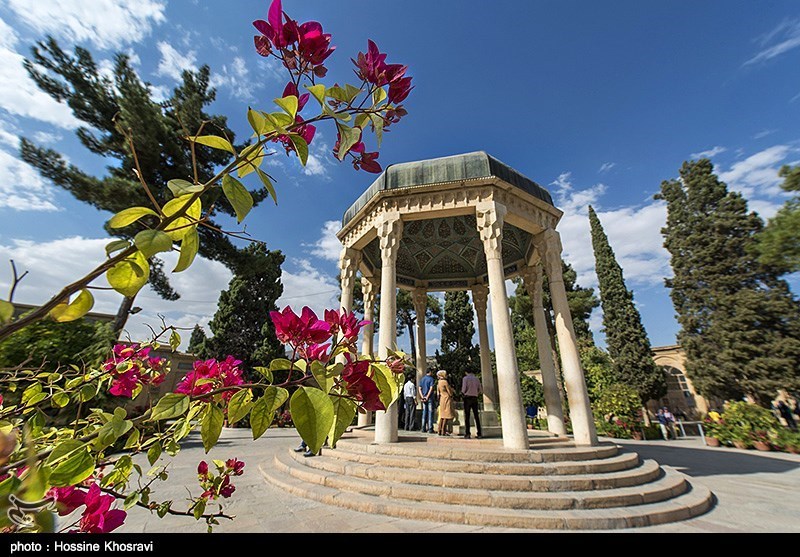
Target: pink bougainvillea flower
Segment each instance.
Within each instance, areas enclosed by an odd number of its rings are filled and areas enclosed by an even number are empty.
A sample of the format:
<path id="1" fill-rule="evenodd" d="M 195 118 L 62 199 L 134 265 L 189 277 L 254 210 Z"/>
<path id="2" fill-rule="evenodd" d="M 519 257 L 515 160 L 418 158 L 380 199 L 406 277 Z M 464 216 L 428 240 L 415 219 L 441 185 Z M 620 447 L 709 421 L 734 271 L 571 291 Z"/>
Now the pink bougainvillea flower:
<path id="1" fill-rule="evenodd" d="M 52 488 L 48 491 L 47 496 L 52 497 L 56 505 L 56 509 L 59 516 L 65 516 L 70 514 L 78 508 L 85 504 L 86 497 L 86 493 L 75 486 L 70 486 L 66 487 L 56 487 Z"/>
<path id="2" fill-rule="evenodd" d="M 389 85 L 388 99 L 390 103 L 397 104 L 406 99 L 413 88 L 411 84 L 412 77 L 405 77 L 391 82 Z"/>
<path id="3" fill-rule="evenodd" d="M 86 508 L 83 513 L 79 525 L 79 531 L 87 533 L 107 533 L 114 530 L 123 524 L 127 514 L 124 510 L 110 509 L 111 504 L 115 501 L 115 497 L 111 495 L 104 495 L 101 490 L 98 484 L 92 484 L 85 496 L 85 502 Z"/>
<path id="4" fill-rule="evenodd" d="M 358 319 L 354 313 L 343 310 L 339 311 L 335 310 L 325 310 L 324 317 L 326 322 L 329 324 L 331 333 L 334 334 L 341 332 L 343 336 L 348 342 L 352 342 L 356 340 L 362 327 L 370 322 Z"/>
<path id="5" fill-rule="evenodd" d="M 197 471 L 198 475 L 199 476 L 204 478 L 208 476 L 208 465 L 206 461 L 201 461 L 198 465 Z"/>
<path id="6" fill-rule="evenodd" d="M 139 388 L 148 385 L 159 385 L 165 378 L 166 359 L 150 356 L 151 347 L 142 347 L 138 344 L 127 345 L 123 344 L 116 344 L 112 351 L 114 355 L 103 364 L 103 370 L 109 373 L 112 377 L 111 386 L 109 392 L 114 395 L 132 398 Z"/>
<path id="7" fill-rule="evenodd" d="M 289 82 L 286 86 L 281 97 L 294 96 L 298 98 L 298 112 L 302 110 L 305 105 L 310 97 L 309 93 L 300 94 L 296 84 L 293 82 Z"/>
<path id="8" fill-rule="evenodd" d="M 298 351 L 301 357 L 309 362 L 314 361 L 319 361 L 326 364 L 330 358 L 330 351 L 331 345 L 329 344 L 312 344 L 299 348 Z"/>
<path id="9" fill-rule="evenodd" d="M 4 402 L 3 396 L 1 394 L 0 396 L 0 407 L 2 407 Z"/>
<path id="10" fill-rule="evenodd" d="M 194 361 L 193 370 L 184 377 L 175 388 L 175 392 L 196 397 L 201 397 L 216 389 L 244 384 L 243 372 L 239 366 L 243 362 L 229 355 L 225 360 L 221 361 L 214 359 Z M 235 389 L 221 392 L 220 397 L 227 402 L 235 393 Z M 199 382 L 203 379 L 211 381 Z"/>
<path id="11" fill-rule="evenodd" d="M 342 378 L 345 382 L 348 394 L 361 402 L 364 409 L 372 411 L 381 410 L 386 410 L 385 406 L 380 399 L 380 391 L 372 378 L 368 376 L 370 363 L 369 360 L 356 360 L 350 354 L 346 354 L 346 362 L 342 374 Z"/>
<path id="12" fill-rule="evenodd" d="M 400 374 L 404 373 L 405 369 L 405 363 L 402 359 L 398 358 L 389 358 L 386 363 L 389 368 L 392 372 L 396 374 Z"/>
<path id="13" fill-rule="evenodd" d="M 219 494 L 225 498 L 229 498 L 233 493 L 236 489 L 234 485 L 230 483 L 230 478 L 227 474 L 223 479 L 220 485 Z"/>
<path id="14" fill-rule="evenodd" d="M 405 77 L 407 66 L 399 64 L 386 64 L 386 54 L 380 52 L 377 46 L 373 41 L 369 40 L 366 54 L 359 52 L 356 60 L 352 60 L 356 67 L 356 75 L 367 82 L 380 87 L 389 85 L 388 99 L 390 103 L 396 104 L 402 102 L 408 95 L 412 88 L 411 83 L 412 77 Z"/>
<path id="15" fill-rule="evenodd" d="M 302 60 L 309 63 L 314 66 L 320 65 L 332 54 L 336 47 L 330 45 L 332 35 L 323 33 L 322 27 L 318 22 L 312 21 L 303 24 L 298 27 L 298 50 Z"/>
<path id="16" fill-rule="evenodd" d="M 274 0 L 270 6 L 268 13 L 268 21 L 257 20 L 252 23 L 260 33 L 261 32 L 276 48 L 281 49 L 289 45 L 297 40 L 297 28 L 296 23 L 286 18 L 287 22 L 283 23 L 284 16 L 280 0 Z"/>
<path id="17" fill-rule="evenodd" d="M 277 337 L 282 342 L 297 347 L 309 344 L 322 344 L 331 338 L 330 326 L 325 321 L 319 320 L 315 313 L 308 307 L 304 307 L 299 317 L 289 305 L 280 312 L 271 311 L 270 316 L 275 326 Z"/>
<path id="18" fill-rule="evenodd" d="M 234 458 L 235 459 L 228 459 L 226 462 L 226 467 L 230 469 L 235 476 L 239 476 L 243 474 L 243 470 L 245 465 L 245 463 L 239 460 Z"/>

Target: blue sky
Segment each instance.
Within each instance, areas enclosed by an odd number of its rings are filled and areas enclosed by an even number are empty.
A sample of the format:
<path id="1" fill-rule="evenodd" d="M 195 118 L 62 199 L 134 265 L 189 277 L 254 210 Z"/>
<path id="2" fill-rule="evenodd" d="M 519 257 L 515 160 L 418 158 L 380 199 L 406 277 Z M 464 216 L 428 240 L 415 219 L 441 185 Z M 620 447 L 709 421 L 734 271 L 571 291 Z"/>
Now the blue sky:
<path id="1" fill-rule="evenodd" d="M 652 199 L 662 180 L 672 178 L 684 160 L 708 155 L 731 188 L 742 192 L 761 216 L 770 217 L 786 199 L 779 190 L 778 167 L 800 161 L 800 73 L 800 6 L 795 2 L 600 2 L 354 1 L 284 0 L 284 9 L 298 21 L 319 20 L 338 47 L 329 64 L 329 82 L 353 80 L 351 59 L 372 37 L 392 61 L 408 64 L 416 87 L 405 104 L 410 114 L 387 135 L 379 160 L 383 165 L 483 149 L 548 188 L 565 214 L 560 226 L 566 259 L 578 270 L 580 285 L 596 286 L 586 212 L 590 203 L 598 210 L 654 345 L 673 344 L 678 327 L 663 278 L 671 274 L 659 231 L 665 219 L 665 207 Z M 232 128 L 242 136 L 249 131 L 244 114 L 248 105 L 267 109 L 284 88 L 286 76 L 253 52 L 251 20 L 266 17 L 268 2 L 164 0 L 46 0 L 7 0 L 0 5 L 0 261 L 12 258 L 31 273 L 18 288 L 17 301 L 40 303 L 103 257 L 105 215 L 53 187 L 16 157 L 21 135 L 58 149 L 80 167 L 100 174 L 106 164 L 78 145 L 71 111 L 37 90 L 20 65 L 33 42 L 51 33 L 64 45 L 80 44 L 92 50 L 103 69 L 117 50 L 130 53 L 140 73 L 160 96 L 174 85 L 182 69 L 210 64 L 218 95 L 212 111 L 227 115 Z M 283 303 L 319 308 L 336 306 L 337 222 L 344 210 L 375 178 L 331 158 L 333 131 L 323 127 L 313 143 L 310 165 L 306 169 L 279 153 L 269 163 L 278 183 L 279 207 L 264 203 L 247 218 L 248 232 L 286 254 Z M 220 264 L 203 260 L 173 280 L 183 300 L 166 303 L 148 289 L 139 296 L 145 310 L 129 322 L 132 337 L 146 333 L 145 323 L 157 323 L 157 313 L 182 327 L 207 322 L 231 274 Z M 96 310 L 113 312 L 119 300 L 114 293 L 99 293 Z M 0 292 L 6 292 L 11 274 L 0 268 Z M 438 330 L 429 329 L 429 354 L 438 344 Z M 592 315 L 593 330 L 602 328 L 599 309 Z"/>

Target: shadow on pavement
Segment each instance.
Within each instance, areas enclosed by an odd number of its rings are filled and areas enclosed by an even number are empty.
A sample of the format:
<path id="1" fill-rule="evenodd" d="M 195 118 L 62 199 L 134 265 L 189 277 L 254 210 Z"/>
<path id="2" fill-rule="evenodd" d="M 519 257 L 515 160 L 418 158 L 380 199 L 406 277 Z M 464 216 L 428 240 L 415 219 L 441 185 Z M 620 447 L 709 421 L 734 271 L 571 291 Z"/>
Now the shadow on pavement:
<path id="1" fill-rule="evenodd" d="M 782 473 L 787 472 L 800 468 L 800 461 L 783 460 L 756 453 L 749 454 L 723 448 L 713 449 L 682 447 L 677 444 L 670 446 L 643 443 L 639 444 L 627 444 L 623 442 L 619 442 L 625 452 L 636 452 L 644 459 L 654 459 L 660 464 L 670 466 L 690 476 L 696 477 L 731 474 Z"/>

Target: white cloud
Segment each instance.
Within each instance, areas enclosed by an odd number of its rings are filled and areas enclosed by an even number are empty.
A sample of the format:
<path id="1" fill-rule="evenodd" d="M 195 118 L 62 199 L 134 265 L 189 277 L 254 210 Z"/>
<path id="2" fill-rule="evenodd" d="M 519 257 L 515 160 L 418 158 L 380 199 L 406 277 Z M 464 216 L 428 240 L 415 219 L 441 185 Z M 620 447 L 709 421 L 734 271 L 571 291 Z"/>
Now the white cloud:
<path id="1" fill-rule="evenodd" d="M 315 256 L 328 261 L 338 262 L 341 254 L 342 244 L 336 236 L 341 227 L 340 221 L 333 220 L 324 222 L 320 238 L 313 244 L 306 247 L 311 247 L 310 253 Z"/>
<path id="2" fill-rule="evenodd" d="M 776 132 L 778 130 L 772 129 L 766 129 L 754 134 L 753 138 L 756 139 L 761 139 Z"/>
<path id="3" fill-rule="evenodd" d="M 751 58 L 744 63 L 745 66 L 767 61 L 800 46 L 800 19 L 786 19 L 778 25 L 778 26 L 758 40 L 761 50 Z"/>
<path id="4" fill-rule="evenodd" d="M 86 238 L 77 236 L 38 243 L 27 240 L 13 240 L 7 245 L 0 244 L 0 260 L 14 259 L 20 271 L 30 271 L 17 289 L 15 301 L 34 304 L 44 303 L 65 285 L 84 275 L 105 258 L 104 246 L 109 242 L 110 238 Z M 142 307 L 142 312 L 130 317 L 123 335 L 140 340 L 147 338 L 151 335 L 147 325 L 157 328 L 160 323 L 159 314 L 165 316 L 167 324 L 192 328 L 195 323 L 206 324 L 215 311 L 220 291 L 226 288 L 232 275 L 228 269 L 220 263 L 198 257 L 190 268 L 182 273 L 169 275 L 171 283 L 183 297 L 177 301 L 167 301 L 160 298 L 149 286 L 145 286 L 136 299 L 135 305 Z M 122 297 L 113 291 L 94 290 L 95 304 L 93 312 L 115 314 Z M 162 254 L 165 261 L 165 269 L 172 269 L 177 261 L 177 253 Z M 6 291 L 10 285 L 8 273 L 0 273 L 0 291 Z M 189 331 L 183 335 L 182 348 L 188 344 Z M 107 286 L 104 278 L 100 278 L 93 283 L 100 286 Z"/>
<path id="5" fill-rule="evenodd" d="M 249 72 L 243 58 L 236 56 L 230 64 L 223 65 L 221 71 L 215 73 L 211 76 L 210 85 L 216 88 L 224 88 L 228 90 L 231 96 L 243 101 L 249 101 L 254 100 L 254 91 L 257 83 L 249 78 Z"/>
<path id="6" fill-rule="evenodd" d="M 755 196 L 765 195 L 774 196 L 782 195 L 782 191 L 779 186 L 782 181 L 778 174 L 781 165 L 793 150 L 787 145 L 775 145 L 754 154 L 741 161 L 734 163 L 729 170 L 719 172 L 720 179 L 727 183 L 731 189 L 741 192 L 749 200 Z"/>
<path id="7" fill-rule="evenodd" d="M 171 95 L 172 91 L 169 86 L 161 85 L 157 85 L 149 84 L 150 91 L 154 101 L 157 102 L 162 102 L 168 99 Z"/>
<path id="8" fill-rule="evenodd" d="M 38 131 L 33 134 L 33 138 L 37 143 L 42 144 L 52 144 L 57 142 L 61 140 L 63 136 L 59 134 L 55 133 L 40 131 Z"/>
<path id="9" fill-rule="evenodd" d="M 10 123 L 0 120 L 0 143 L 4 144 L 13 149 L 17 149 L 19 146 L 19 138 L 17 128 Z"/>
<path id="10" fill-rule="evenodd" d="M 55 2 L 31 2 L 27 0 L 7 0 L 7 4 L 19 19 L 42 34 L 48 34 L 77 43 L 90 42 L 103 49 L 114 49 L 120 45 L 139 42 L 150 34 L 153 26 L 164 22 L 166 3 L 158 0 L 59 0 Z"/>
<path id="11" fill-rule="evenodd" d="M 694 153 L 690 155 L 693 159 L 712 158 L 726 151 L 727 149 L 721 146 L 715 146 L 710 149 Z"/>
<path id="12" fill-rule="evenodd" d="M 155 74 L 159 76 L 169 77 L 177 81 L 181 80 L 182 72 L 186 70 L 195 70 L 197 61 L 195 51 L 189 51 L 185 53 L 179 53 L 175 48 L 165 41 L 161 41 L 156 45 L 161 55 L 158 67 Z"/>
<path id="13" fill-rule="evenodd" d="M 278 61 L 271 57 L 267 58 L 260 57 L 257 63 L 259 70 L 259 76 L 268 79 L 279 82 L 288 82 L 288 77 L 285 69 Z"/>
<path id="14" fill-rule="evenodd" d="M 320 159 L 314 154 L 310 153 L 307 160 L 307 163 L 303 171 L 304 174 L 310 176 L 323 176 L 327 175 L 327 170 Z"/>
<path id="15" fill-rule="evenodd" d="M 67 105 L 56 101 L 38 88 L 28 75 L 22 64 L 24 57 L 15 50 L 20 36 L 0 18 L 0 107 L 11 114 L 31 118 L 52 124 L 62 128 L 73 129 L 79 125 L 79 121 L 75 118 Z"/>
<path id="16" fill-rule="evenodd" d="M 296 270 L 289 272 L 287 264 L 283 266 L 281 280 L 284 288 L 284 292 L 277 302 L 277 306 L 281 309 L 289 304 L 297 311 L 304 306 L 308 306 L 320 316 L 325 309 L 337 308 L 339 304 L 340 288 L 336 278 L 321 272 L 306 259 L 294 259 L 290 261 Z"/>
<path id="17" fill-rule="evenodd" d="M 622 268 L 629 288 L 634 284 L 649 285 L 660 284 L 665 276 L 670 276 L 669 254 L 662 246 L 663 240 L 659 230 L 666 220 L 666 207 L 664 203 L 655 201 L 648 204 L 622 207 L 612 210 L 602 210 L 598 203 L 606 190 L 606 185 L 599 184 L 583 190 L 576 190 L 564 173 L 560 178 L 562 194 L 558 196 L 559 208 L 565 212 L 557 228 L 560 233 L 564 250 L 564 259 L 572 265 L 578 275 L 578 281 L 581 286 L 596 286 L 597 281 L 594 269 L 594 259 L 588 217 L 588 206 L 592 205 L 595 209 L 613 248 L 618 262 Z"/>
<path id="18" fill-rule="evenodd" d="M 602 173 L 606 172 L 610 170 L 617 165 L 613 162 L 606 162 L 601 165 L 601 166 L 598 171 L 598 173 Z"/>
<path id="19" fill-rule="evenodd" d="M 51 188 L 34 168 L 3 150 L 0 150 L 0 206 L 17 210 L 54 211 L 58 209 L 53 203 L 53 192 Z"/>

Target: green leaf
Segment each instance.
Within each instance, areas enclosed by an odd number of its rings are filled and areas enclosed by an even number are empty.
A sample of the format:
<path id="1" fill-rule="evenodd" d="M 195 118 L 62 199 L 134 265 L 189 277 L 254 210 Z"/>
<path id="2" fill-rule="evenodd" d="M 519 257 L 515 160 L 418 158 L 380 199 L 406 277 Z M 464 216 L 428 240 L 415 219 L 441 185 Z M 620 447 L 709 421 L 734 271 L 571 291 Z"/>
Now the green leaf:
<path id="1" fill-rule="evenodd" d="M 399 397 L 400 388 L 396 375 L 402 378 L 402 374 L 394 374 L 389 367 L 384 364 L 379 364 L 375 363 L 370 365 L 371 376 L 380 390 L 380 399 L 383 404 L 387 408 Z"/>
<path id="2" fill-rule="evenodd" d="M 90 291 L 86 289 L 82 289 L 74 300 L 70 303 L 62 302 L 52 309 L 49 314 L 56 322 L 68 322 L 73 321 L 82 317 L 94 306 L 94 298 Z"/>
<path id="3" fill-rule="evenodd" d="M 156 405 L 151 414 L 150 420 L 155 421 L 173 418 L 182 415 L 189 409 L 190 401 L 188 396 L 184 394 L 174 393 L 169 393 L 162 397 Z"/>
<path id="4" fill-rule="evenodd" d="M 170 347 L 173 352 L 177 350 L 181 342 L 181 338 L 177 331 L 173 329 L 170 335 L 169 342 Z"/>
<path id="5" fill-rule="evenodd" d="M 235 210 L 237 217 L 237 222 L 241 223 L 253 207 L 253 198 L 245 187 L 236 179 L 226 174 L 222 180 L 222 186 L 224 194 Z"/>
<path id="6" fill-rule="evenodd" d="M 127 240 L 118 239 L 120 240 L 115 240 L 106 245 L 105 249 L 109 258 L 112 253 L 118 251 L 126 249 L 130 246 L 130 242 Z"/>
<path id="7" fill-rule="evenodd" d="M 257 167 L 259 167 L 267 156 L 265 151 L 263 145 L 254 144 L 244 149 L 241 154 L 241 157 L 243 157 L 242 164 L 237 170 L 237 174 L 239 178 L 245 177 L 255 171 Z"/>
<path id="8" fill-rule="evenodd" d="M 232 396 L 228 404 L 228 418 L 229 424 L 234 424 L 244 418 L 252 408 L 252 393 L 250 389 L 245 389 L 240 391 L 239 391 Z"/>
<path id="9" fill-rule="evenodd" d="M 150 448 L 147 452 L 147 457 L 148 461 L 151 466 L 158 460 L 162 453 L 162 448 L 160 443 L 156 442 Z"/>
<path id="10" fill-rule="evenodd" d="M 95 468 L 95 461 L 88 449 L 84 449 L 73 454 L 54 468 L 50 478 L 51 485 L 58 487 L 73 486 L 91 476 Z"/>
<path id="11" fill-rule="evenodd" d="M 265 187 L 270 195 L 273 199 L 277 206 L 277 199 L 275 190 L 270 177 L 266 173 L 259 169 L 255 169 L 262 183 Z"/>
<path id="12" fill-rule="evenodd" d="M 373 93 L 373 106 L 377 106 L 387 98 L 387 93 L 382 87 L 378 87 Z"/>
<path id="13" fill-rule="evenodd" d="M 107 223 L 110 228 L 122 228 L 131 224 L 137 221 L 144 216 L 149 215 L 158 217 L 159 215 L 153 210 L 146 207 L 137 206 L 122 210 L 113 216 Z"/>
<path id="14" fill-rule="evenodd" d="M 292 121 L 295 120 L 298 108 L 298 97 L 291 95 L 284 97 L 275 99 L 274 102 L 280 107 L 288 114 Z"/>
<path id="15" fill-rule="evenodd" d="M 206 507 L 206 499 L 200 498 L 196 502 L 193 508 L 192 513 L 196 520 L 200 520 L 205 511 Z"/>
<path id="16" fill-rule="evenodd" d="M 334 423 L 334 412 L 333 405 L 328 395 L 319 389 L 304 386 L 297 389 L 290 400 L 290 408 L 293 421 L 298 432 L 312 453 L 318 453 Z"/>
<path id="17" fill-rule="evenodd" d="M 140 438 L 140 431 L 137 429 L 133 429 L 128 437 L 124 446 L 124 449 L 130 449 L 138 446 Z"/>
<path id="18" fill-rule="evenodd" d="M 358 95 L 362 90 L 362 89 L 349 84 L 345 84 L 345 94 L 347 98 L 347 102 L 352 102 Z"/>
<path id="19" fill-rule="evenodd" d="M 236 153 L 233 147 L 228 140 L 222 137 L 211 135 L 192 137 L 189 139 L 200 144 L 208 146 L 220 150 L 225 150 L 235 155 Z"/>
<path id="20" fill-rule="evenodd" d="M 324 85 L 320 84 L 315 85 L 311 86 L 306 85 L 306 88 L 319 103 L 324 106 L 325 102 L 326 89 Z"/>
<path id="21" fill-rule="evenodd" d="M 0 300 L 0 323 L 6 323 L 10 322 L 13 316 L 14 312 L 14 308 L 13 304 L 9 302 L 4 300 Z"/>
<path id="22" fill-rule="evenodd" d="M 317 361 L 313 361 L 311 364 L 311 370 L 312 374 L 320 388 L 322 390 L 327 394 L 329 393 L 334 384 L 334 378 L 328 374 L 326 366 Z"/>
<path id="23" fill-rule="evenodd" d="M 99 384 L 86 384 L 81 387 L 79 393 L 79 397 L 81 402 L 86 402 L 90 400 L 95 397 L 98 391 Z"/>
<path id="24" fill-rule="evenodd" d="M 254 440 L 259 438 L 268 428 L 272 422 L 276 410 L 285 402 L 288 397 L 288 391 L 280 387 L 270 386 L 265 389 L 264 395 L 253 405 L 250 416 L 250 421 Z"/>
<path id="25" fill-rule="evenodd" d="M 273 372 L 283 370 L 288 370 L 292 368 L 292 362 L 285 358 L 275 358 L 270 363 L 269 370 Z"/>
<path id="26" fill-rule="evenodd" d="M 199 248 L 199 236 L 196 227 L 192 227 L 182 240 L 178 262 L 173 272 L 181 272 L 190 267 L 198 252 Z"/>
<path id="27" fill-rule="evenodd" d="M 147 282 L 150 273 L 149 264 L 144 256 L 140 251 L 136 251 L 129 257 L 119 262 L 113 267 L 107 271 L 106 276 L 109 283 L 117 292 L 130 297 L 135 296 L 138 292 Z"/>
<path id="28" fill-rule="evenodd" d="M 73 439 L 68 439 L 59 443 L 53 450 L 50 455 L 46 459 L 44 463 L 51 466 L 64 458 L 72 455 L 79 450 L 86 449 L 86 443 Z"/>
<path id="29" fill-rule="evenodd" d="M 68 394 L 64 392 L 57 392 L 53 394 L 52 403 L 55 408 L 63 408 L 69 404 L 70 398 Z"/>
<path id="30" fill-rule="evenodd" d="M 361 130 L 357 128 L 352 128 L 337 121 L 336 124 L 341 138 L 337 154 L 337 158 L 342 161 L 351 147 L 353 147 L 359 140 L 361 136 Z"/>
<path id="31" fill-rule="evenodd" d="M 136 234 L 134 238 L 134 242 L 137 247 L 143 254 L 148 259 L 157 253 L 171 251 L 172 247 L 172 239 L 164 232 L 157 230 L 145 230 Z"/>
<path id="32" fill-rule="evenodd" d="M 333 449 L 337 442 L 346 430 L 352 423 L 357 411 L 355 402 L 347 398 L 335 396 L 337 397 L 330 397 L 333 406 L 334 418 L 333 424 L 328 434 L 329 443 Z"/>
<path id="33" fill-rule="evenodd" d="M 129 495 L 125 497 L 124 502 L 123 509 L 127 511 L 132 507 L 139 501 L 140 495 L 140 491 L 132 491 Z"/>
<path id="34" fill-rule="evenodd" d="M 296 150 L 299 159 L 302 165 L 306 166 L 308 158 L 309 151 L 307 142 L 300 135 L 296 134 L 289 134 L 288 138 L 289 137 L 293 144 Z"/>
<path id="35" fill-rule="evenodd" d="M 369 114 L 370 118 L 373 124 L 377 145 L 380 149 L 383 137 L 383 132 L 384 122 L 383 118 L 379 115 L 373 114 Z"/>
<path id="36" fill-rule="evenodd" d="M 188 207 L 183 216 L 179 217 L 169 224 L 164 231 L 175 241 L 179 241 L 188 234 L 192 228 L 196 227 L 200 218 L 202 210 L 202 203 L 199 197 Z M 188 194 L 169 201 L 164 206 L 162 210 L 166 217 L 171 216 L 181 211 L 194 194 Z"/>
<path id="37" fill-rule="evenodd" d="M 222 410 L 213 404 L 209 404 L 206 412 L 201 424 L 201 435 L 206 454 L 217 443 L 224 423 L 224 415 Z"/>
<path id="38" fill-rule="evenodd" d="M 200 184 L 195 184 L 186 180 L 180 179 L 174 179 L 168 181 L 167 185 L 175 197 L 179 197 L 184 195 L 202 191 L 205 187 Z"/>
<path id="39" fill-rule="evenodd" d="M 269 368 L 265 367 L 258 366 L 254 366 L 254 369 L 258 372 L 263 376 L 264 376 L 269 383 L 273 383 L 273 375 Z"/>
<path id="40" fill-rule="evenodd" d="M 265 135 L 269 133 L 273 130 L 262 113 L 251 108 L 248 108 L 247 118 L 252 128 L 257 135 Z"/>

